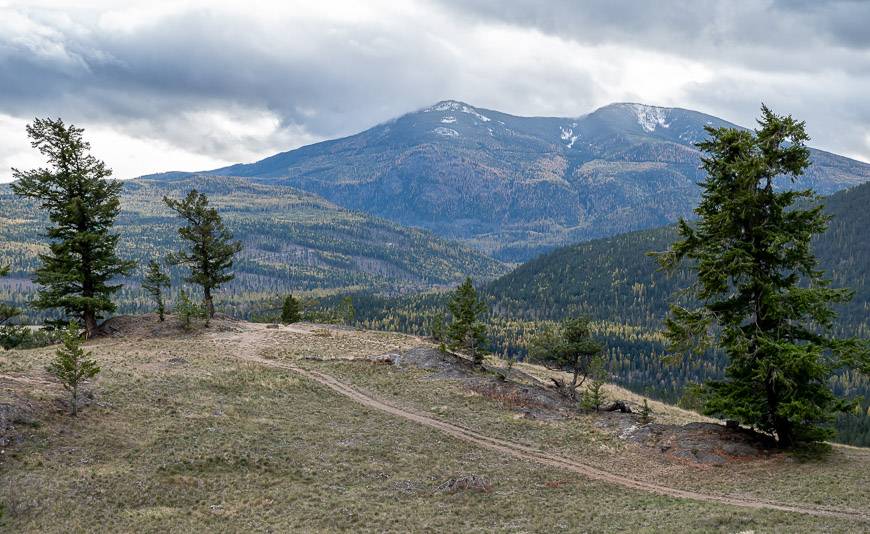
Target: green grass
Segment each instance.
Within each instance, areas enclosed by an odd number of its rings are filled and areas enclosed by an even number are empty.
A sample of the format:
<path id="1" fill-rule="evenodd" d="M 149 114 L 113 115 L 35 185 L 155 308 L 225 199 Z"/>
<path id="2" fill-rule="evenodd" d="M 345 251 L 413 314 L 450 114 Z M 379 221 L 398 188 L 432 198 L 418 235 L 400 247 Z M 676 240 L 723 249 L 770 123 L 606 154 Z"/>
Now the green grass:
<path id="1" fill-rule="evenodd" d="M 96 403 L 84 408 L 78 420 L 63 415 L 53 401 L 62 395 L 42 371 L 51 349 L 12 352 L 0 356 L 3 395 L 27 395 L 40 409 L 41 426 L 28 429 L 25 444 L 4 451 L 1 462 L 0 502 L 6 507 L 2 527 L 9 532 L 166 531 L 376 531 L 385 532 L 438 531 L 488 532 L 495 531 L 687 531 L 732 532 L 855 531 L 848 522 L 779 512 L 748 510 L 657 496 L 600 483 L 481 449 L 433 430 L 364 407 L 289 372 L 246 363 L 233 357 L 240 350 L 270 355 L 286 349 L 304 353 L 299 344 L 315 344 L 322 355 L 342 355 L 355 335 L 371 351 L 391 341 L 396 347 L 407 342 L 398 336 L 351 333 L 333 337 L 298 336 L 272 331 L 260 346 L 232 341 L 233 333 L 164 340 L 104 340 L 90 346 L 104 370 L 95 385 Z M 449 384 L 428 381 L 417 398 L 397 385 L 409 377 L 381 364 L 303 362 L 307 365 L 358 381 L 364 387 L 407 403 L 446 405 L 442 418 L 475 424 L 489 431 L 548 445 L 564 433 L 563 451 L 576 438 L 579 451 L 595 449 L 578 421 L 569 432 L 559 425 L 517 420 L 491 400 L 464 395 Z M 447 478 L 474 473 L 493 483 L 493 492 L 445 494 L 436 490 Z M 169 359 L 180 357 L 188 363 L 172 364 Z"/>

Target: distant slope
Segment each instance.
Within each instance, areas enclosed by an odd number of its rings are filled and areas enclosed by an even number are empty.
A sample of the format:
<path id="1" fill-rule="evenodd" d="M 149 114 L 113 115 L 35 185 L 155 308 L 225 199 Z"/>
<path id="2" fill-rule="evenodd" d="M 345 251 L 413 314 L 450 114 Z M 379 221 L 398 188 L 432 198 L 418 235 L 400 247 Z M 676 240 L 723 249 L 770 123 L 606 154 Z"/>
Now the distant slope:
<path id="1" fill-rule="evenodd" d="M 404 224 L 426 228 L 447 237 L 460 239 L 499 259 L 522 262 L 557 245 L 663 225 L 690 214 L 699 197 L 699 153 L 693 144 L 705 136 L 704 126 L 735 126 L 718 118 L 690 110 L 625 103 L 609 105 L 584 116 L 572 118 L 514 116 L 453 101 L 444 101 L 349 137 L 307 146 L 256 162 L 208 171 L 212 174 L 243 176 L 313 192 L 349 209 L 366 212 Z M 798 184 L 826 194 L 870 180 L 870 165 L 813 149 L 813 168 Z"/>
<path id="2" fill-rule="evenodd" d="M 634 391 L 674 402 L 679 399 L 686 384 L 723 376 L 725 360 L 714 353 L 669 364 L 661 361 L 666 351 L 660 331 L 669 306 L 680 290 L 690 286 L 694 277 L 685 269 L 669 275 L 659 271 L 656 263 L 646 252 L 666 250 L 676 238 L 674 226 L 639 231 L 560 248 L 524 264 L 508 274 L 488 284 L 482 284 L 481 290 L 491 309 L 487 333 L 493 351 L 501 355 L 523 356 L 528 342 L 546 321 L 558 321 L 571 316 L 587 315 L 595 319 L 595 335 L 607 345 L 607 366 L 616 382 Z M 870 222 L 870 187 L 870 183 L 825 198 L 826 211 L 834 217 L 827 232 L 814 241 L 814 250 L 835 286 L 852 288 L 856 294 L 851 303 L 839 307 L 835 330 L 838 334 L 870 338 L 870 281 L 867 276 L 870 259 L 870 244 L 866 237 Z M 419 334 L 430 334 L 435 317 L 444 315 L 449 294 L 443 291 L 396 299 L 363 296 L 355 297 L 360 323 L 369 328 L 392 329 Z M 836 425 L 840 441 L 870 447 L 870 416 L 865 416 L 839 415 Z M 844 373 L 832 379 L 832 386 L 839 395 L 864 398 L 862 412 L 870 410 L 870 380 L 856 373 Z"/>
<path id="3" fill-rule="evenodd" d="M 560 319 L 566 316 L 582 313 L 609 320 L 617 319 L 638 326 L 659 327 L 675 292 L 691 284 L 691 278 L 685 270 L 669 276 L 659 271 L 655 261 L 646 252 L 666 250 L 676 238 L 675 227 L 669 226 L 582 243 L 558 249 L 524 264 L 508 274 L 492 282 L 487 288 L 503 315 L 518 318 L 537 318 Z M 867 230 L 870 226 L 870 182 L 835 194 L 823 200 L 827 213 L 833 217 L 828 231 L 814 241 L 814 249 L 822 267 L 833 280 L 835 286 L 852 288 L 856 295 L 851 303 L 840 308 L 839 327 L 849 333 L 870 337 L 870 282 L 867 278 L 867 270 L 870 265 L 870 243 L 867 239 Z"/>
<path id="4" fill-rule="evenodd" d="M 208 195 L 244 248 L 236 267 L 237 279 L 231 283 L 226 294 L 238 313 L 245 315 L 262 300 L 273 299 L 278 295 L 289 291 L 366 289 L 392 293 L 454 283 L 468 275 L 483 278 L 493 278 L 507 271 L 505 266 L 479 253 L 421 230 L 404 228 L 392 222 L 340 208 L 314 195 L 282 186 L 271 186 L 231 177 L 176 178 L 167 180 L 132 180 L 124 183 L 121 214 L 119 218 L 120 252 L 123 257 L 136 259 L 141 266 L 151 258 L 162 258 L 178 244 L 176 229 L 180 223 L 164 205 L 162 196 L 180 197 L 193 187 Z M 6 185 L 0 191 L 0 264 L 11 264 L 13 275 L 0 281 L 0 299 L 23 303 L 35 291 L 28 279 L 38 263 L 36 254 L 41 248 L 39 236 L 45 220 L 34 205 L 15 198 Z M 143 310 L 145 302 L 138 286 L 138 274 L 119 296 L 124 311 Z"/>

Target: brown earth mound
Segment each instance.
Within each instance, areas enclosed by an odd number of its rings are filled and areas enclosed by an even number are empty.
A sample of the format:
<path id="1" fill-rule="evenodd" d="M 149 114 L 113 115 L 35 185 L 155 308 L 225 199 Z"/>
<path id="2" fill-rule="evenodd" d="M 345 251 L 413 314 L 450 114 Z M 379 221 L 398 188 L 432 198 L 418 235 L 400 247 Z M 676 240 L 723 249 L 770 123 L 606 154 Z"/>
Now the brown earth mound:
<path id="1" fill-rule="evenodd" d="M 744 428 L 731 429 L 719 424 L 698 422 L 680 426 L 659 424 L 636 425 L 626 429 L 619 437 L 653 448 L 673 459 L 708 465 L 722 465 L 735 461 L 743 461 L 767 457 L 773 452 L 775 444 L 770 437 Z"/>
<path id="2" fill-rule="evenodd" d="M 181 321 L 176 315 L 166 315 L 165 321 L 160 322 L 157 314 L 151 313 L 137 316 L 123 315 L 113 317 L 103 322 L 99 328 L 99 336 L 104 337 L 166 337 L 182 335 L 187 335 L 204 331 L 217 332 L 238 332 L 242 331 L 239 321 L 223 314 L 216 314 L 206 329 L 203 320 L 196 319 L 192 321 L 190 329 L 186 330 L 183 326 Z"/>

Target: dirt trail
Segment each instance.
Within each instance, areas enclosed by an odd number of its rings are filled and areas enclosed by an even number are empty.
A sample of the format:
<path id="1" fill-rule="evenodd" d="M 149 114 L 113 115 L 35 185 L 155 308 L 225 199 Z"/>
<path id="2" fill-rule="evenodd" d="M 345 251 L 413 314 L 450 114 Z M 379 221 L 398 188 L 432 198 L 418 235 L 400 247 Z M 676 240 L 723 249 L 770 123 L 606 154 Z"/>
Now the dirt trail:
<path id="1" fill-rule="evenodd" d="M 870 513 L 864 511 L 827 507 L 780 503 L 752 498 L 704 493 L 663 486 L 604 471 L 595 467 L 517 443 L 493 437 L 407 409 L 397 407 L 367 395 L 341 382 L 332 376 L 316 371 L 303 369 L 289 363 L 249 356 L 245 359 L 267 366 L 293 371 L 365 406 L 438 430 L 454 437 L 488 449 L 547 466 L 563 469 L 583 475 L 590 479 L 609 483 L 636 490 L 649 492 L 667 496 L 755 509 L 768 509 L 826 517 L 833 517 L 870 522 Z"/>

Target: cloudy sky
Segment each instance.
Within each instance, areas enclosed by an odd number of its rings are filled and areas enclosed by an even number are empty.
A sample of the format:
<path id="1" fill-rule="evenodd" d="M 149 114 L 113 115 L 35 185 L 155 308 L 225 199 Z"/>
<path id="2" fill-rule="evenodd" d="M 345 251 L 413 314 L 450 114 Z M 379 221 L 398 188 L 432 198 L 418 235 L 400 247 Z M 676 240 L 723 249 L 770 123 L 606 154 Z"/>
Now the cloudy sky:
<path id="1" fill-rule="evenodd" d="M 197 170 L 252 160 L 320 140 L 351 134 L 398 115 L 446 98 L 519 115 L 576 116 L 617 100 L 701 110 L 744 125 L 751 125 L 761 102 L 807 121 L 814 146 L 870 162 L 870 2 L 802 0 L 707 1 L 557 0 L 257 1 L 78 0 L 15 2 L 0 0 L 0 181 L 9 181 L 12 167 L 28 168 L 41 163 L 25 137 L 24 125 L 35 116 L 59 116 L 84 128 L 96 155 L 108 163 L 120 179 L 165 170 Z"/>

